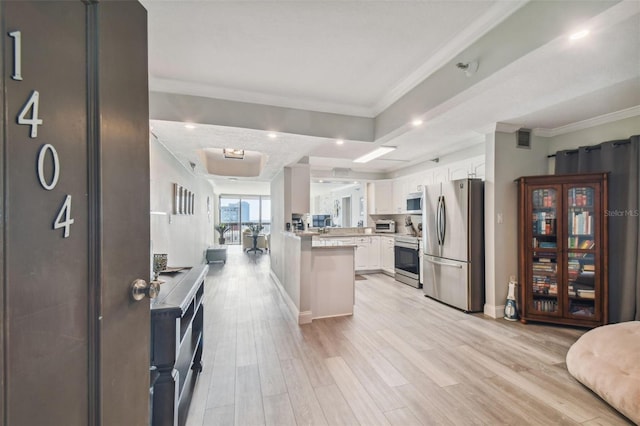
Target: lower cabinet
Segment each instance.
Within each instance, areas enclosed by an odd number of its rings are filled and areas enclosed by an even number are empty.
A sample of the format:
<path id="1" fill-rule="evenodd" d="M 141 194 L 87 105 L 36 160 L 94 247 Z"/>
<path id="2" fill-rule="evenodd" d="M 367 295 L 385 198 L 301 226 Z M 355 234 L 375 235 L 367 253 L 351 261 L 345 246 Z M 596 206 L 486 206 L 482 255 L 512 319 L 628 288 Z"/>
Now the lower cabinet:
<path id="1" fill-rule="evenodd" d="M 355 237 L 356 250 L 355 257 L 355 267 L 356 271 L 378 271 L 381 269 L 380 260 L 380 236 L 364 236 L 362 237 Z"/>
<path id="2" fill-rule="evenodd" d="M 380 236 L 380 265 L 383 272 L 394 277 L 395 273 L 394 244 L 394 237 Z"/>
<path id="3" fill-rule="evenodd" d="M 184 425 L 197 376 L 202 371 L 203 329 L 204 307 L 202 303 L 205 280 L 209 266 L 203 265 L 186 269 L 174 275 L 161 275 L 160 279 L 164 281 L 159 296 L 151 302 L 151 381 L 150 385 L 151 403 L 151 425 L 156 426 L 167 426 Z"/>

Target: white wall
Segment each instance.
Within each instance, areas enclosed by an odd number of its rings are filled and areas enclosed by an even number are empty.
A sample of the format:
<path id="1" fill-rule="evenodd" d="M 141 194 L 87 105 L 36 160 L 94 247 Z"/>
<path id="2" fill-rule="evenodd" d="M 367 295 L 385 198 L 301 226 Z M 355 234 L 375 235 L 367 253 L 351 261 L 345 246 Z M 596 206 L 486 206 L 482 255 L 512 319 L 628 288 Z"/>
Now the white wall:
<path id="1" fill-rule="evenodd" d="M 517 253 L 518 249 L 517 230 L 517 186 L 514 180 L 521 176 L 546 174 L 547 168 L 547 157 L 548 147 L 544 140 L 532 140 L 531 149 L 516 148 L 516 133 L 497 132 L 486 137 L 485 213 L 485 314 L 495 318 L 503 316 L 508 287 L 509 277 L 517 274 Z"/>
<path id="2" fill-rule="evenodd" d="M 205 249 L 213 244 L 214 240 L 213 220 L 214 208 L 214 193 L 211 184 L 205 179 L 195 175 L 185 167 L 162 145 L 153 138 L 150 142 L 150 201 L 151 211 L 165 214 L 150 214 L 151 245 L 153 253 L 168 253 L 168 266 L 190 266 L 205 263 Z M 191 215 L 173 215 L 173 186 L 174 182 L 195 193 L 195 213 Z M 211 204 L 211 216 L 207 211 L 207 196 Z"/>
<path id="3" fill-rule="evenodd" d="M 215 192 L 217 196 L 225 194 L 236 195 L 263 195 L 267 196 L 270 195 L 270 182 L 252 181 L 238 181 L 220 180 L 218 179 L 213 182 Z"/>
<path id="4" fill-rule="evenodd" d="M 285 219 L 285 211 L 290 211 L 290 202 L 285 194 L 285 170 L 282 170 L 271 182 L 270 186 L 271 198 L 271 225 L 270 248 L 270 262 L 272 271 L 281 283 L 285 282 L 284 270 L 286 254 L 285 252 L 283 232 L 285 231 L 285 223 L 291 221 L 291 218 Z"/>

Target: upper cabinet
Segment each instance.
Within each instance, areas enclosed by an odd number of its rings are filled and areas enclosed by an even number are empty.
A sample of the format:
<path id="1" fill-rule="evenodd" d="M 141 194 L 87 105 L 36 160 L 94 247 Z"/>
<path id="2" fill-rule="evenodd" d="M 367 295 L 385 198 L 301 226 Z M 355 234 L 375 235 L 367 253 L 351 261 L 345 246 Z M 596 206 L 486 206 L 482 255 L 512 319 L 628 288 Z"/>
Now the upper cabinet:
<path id="1" fill-rule="evenodd" d="M 289 188 L 290 192 L 291 213 L 301 214 L 310 213 L 310 170 L 308 164 L 301 164 L 285 168 L 285 186 Z"/>
<path id="2" fill-rule="evenodd" d="M 411 175 L 399 177 L 392 180 L 383 180 L 367 183 L 367 214 L 404 214 L 406 210 L 406 197 L 409 193 L 420 192 L 424 186 L 464 178 L 474 178 L 485 179 L 485 155 L 478 156 L 437 167 L 433 167 Z"/>
<path id="3" fill-rule="evenodd" d="M 405 201 L 408 190 L 409 183 L 407 178 L 398 178 L 394 180 L 392 185 L 393 189 L 393 204 L 392 209 L 394 214 L 401 214 L 406 210 Z"/>
<path id="4" fill-rule="evenodd" d="M 368 210 L 368 214 L 395 214 L 393 206 L 393 182 L 390 180 L 379 180 L 381 181 L 371 182 L 367 184 Z"/>

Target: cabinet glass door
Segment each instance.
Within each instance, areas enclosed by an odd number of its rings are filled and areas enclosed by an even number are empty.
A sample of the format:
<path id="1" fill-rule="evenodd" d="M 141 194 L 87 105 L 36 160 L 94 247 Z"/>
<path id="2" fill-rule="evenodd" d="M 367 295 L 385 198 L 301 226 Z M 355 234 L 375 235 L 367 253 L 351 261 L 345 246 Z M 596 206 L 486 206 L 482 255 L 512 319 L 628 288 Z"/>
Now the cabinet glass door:
<path id="1" fill-rule="evenodd" d="M 568 315 L 583 318 L 595 318 L 600 315 L 596 307 L 596 279 L 598 266 L 596 260 L 596 217 L 594 208 L 595 192 L 594 188 L 585 186 L 570 187 L 567 192 L 567 266 L 566 275 L 567 279 Z"/>
<path id="2" fill-rule="evenodd" d="M 532 231 L 531 270 L 529 275 L 531 279 L 531 293 L 529 310 L 533 313 L 539 313 L 547 315 L 560 315 L 558 287 L 558 250 L 557 221 L 558 201 L 557 197 L 558 191 L 553 187 L 535 189 L 531 191 L 531 227 Z"/>

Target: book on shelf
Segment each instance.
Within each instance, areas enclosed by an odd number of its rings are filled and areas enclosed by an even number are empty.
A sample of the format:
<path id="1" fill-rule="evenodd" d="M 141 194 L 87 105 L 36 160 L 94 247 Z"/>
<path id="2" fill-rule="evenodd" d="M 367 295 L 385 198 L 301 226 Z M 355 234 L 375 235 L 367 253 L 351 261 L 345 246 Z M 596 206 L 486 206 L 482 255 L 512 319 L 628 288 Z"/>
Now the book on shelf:
<path id="1" fill-rule="evenodd" d="M 583 249 L 593 249 L 595 246 L 595 242 L 592 240 L 588 239 L 581 242 L 578 248 Z"/>
<path id="2" fill-rule="evenodd" d="M 591 235 L 593 232 L 593 215 L 588 211 L 583 211 L 579 212 L 570 212 L 569 229 L 569 234 L 578 235 Z"/>
<path id="3" fill-rule="evenodd" d="M 539 189 L 533 191 L 533 203 L 534 207 L 538 208 L 542 208 L 555 207 L 555 190 L 551 189 Z"/>
<path id="4" fill-rule="evenodd" d="M 548 242 L 542 241 L 540 242 L 539 243 L 539 248 L 557 248 L 557 243 L 555 242 Z"/>
<path id="5" fill-rule="evenodd" d="M 569 189 L 568 194 L 568 200 L 570 206 L 578 207 L 591 206 L 593 205 L 593 189 L 586 187 L 577 187 Z"/>
<path id="6" fill-rule="evenodd" d="M 589 299 L 595 299 L 595 290 L 583 289 L 577 289 L 576 292 L 578 297 Z"/>

